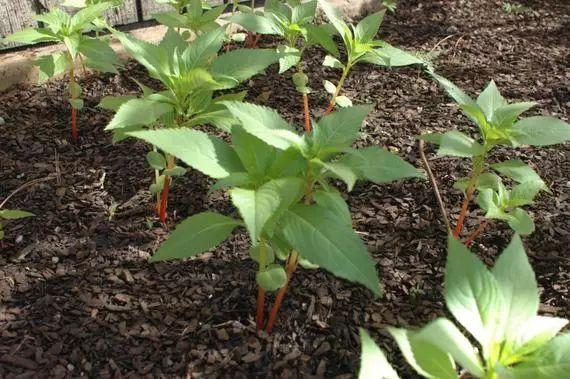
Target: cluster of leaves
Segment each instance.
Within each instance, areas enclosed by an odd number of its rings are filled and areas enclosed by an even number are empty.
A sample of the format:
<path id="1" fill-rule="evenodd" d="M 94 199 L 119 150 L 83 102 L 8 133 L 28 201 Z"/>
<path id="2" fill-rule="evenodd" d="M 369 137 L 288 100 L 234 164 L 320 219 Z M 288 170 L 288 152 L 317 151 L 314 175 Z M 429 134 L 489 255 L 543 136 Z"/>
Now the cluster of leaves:
<path id="1" fill-rule="evenodd" d="M 201 0 L 154 0 L 158 3 L 167 4 L 173 7 L 173 11 L 153 15 L 156 21 L 168 27 L 178 29 L 184 29 L 188 32 L 183 32 L 183 37 L 187 39 L 193 34 L 196 35 L 217 29 L 220 26 L 217 21 L 226 8 L 226 4 L 221 5 L 216 7 L 212 7 Z"/>
<path id="2" fill-rule="evenodd" d="M 570 333 L 557 335 L 569 321 L 561 318 L 538 316 L 539 294 L 535 276 L 526 256 L 520 237 L 516 235 L 500 256 L 492 270 L 488 270 L 486 266 L 460 242 L 450 237 L 444 287 L 444 297 L 448 310 L 481 346 L 480 350 L 475 349 L 471 343 L 451 321 L 445 318 L 438 318 L 419 330 L 391 328 L 389 330 L 409 364 L 424 378 L 459 378 L 456 363 L 476 378 L 501 378 L 516 379 L 521 378 L 546 379 L 565 377 L 570 371 Z M 379 349 L 363 330 L 361 334 L 363 346 L 361 378 L 399 378 Z"/>
<path id="3" fill-rule="evenodd" d="M 534 102 L 509 103 L 500 93 L 492 80 L 482 93 L 474 100 L 449 80 L 431 72 L 432 75 L 458 104 L 465 115 L 478 126 L 478 140 L 456 130 L 443 133 L 433 133 L 421 136 L 424 140 L 438 145 L 438 155 L 461 157 L 472 159 L 473 168 L 470 177 L 457 180 L 455 187 L 470 197 L 476 192 L 478 194 L 477 203 L 486 213 L 485 218 L 506 221 L 513 230 L 522 235 L 534 232 L 534 224 L 530 215 L 520 207 L 532 204 L 537 194 L 541 191 L 550 192 L 544 182 L 532 168 L 520 160 L 514 159 L 492 164 L 487 163 L 488 154 L 497 146 L 517 147 L 522 145 L 543 146 L 556 144 L 570 140 L 570 125 L 554 117 L 536 116 L 519 119 L 520 115 L 536 105 Z M 511 190 L 507 188 L 498 173 L 516 183 Z"/>
<path id="4" fill-rule="evenodd" d="M 115 115 L 105 129 L 113 132 L 115 141 L 119 141 L 129 136 L 130 132 L 145 129 L 192 127 L 198 125 L 209 124 L 229 132 L 234 119 L 221 102 L 229 100 L 243 100 L 245 92 L 215 96 L 217 90 L 227 90 L 237 87 L 240 83 L 261 72 L 268 66 L 277 61 L 277 56 L 273 50 L 254 49 L 241 49 L 219 55 L 225 36 L 225 28 L 220 27 L 197 37 L 192 43 L 188 43 L 180 34 L 170 29 L 158 45 L 138 40 L 126 34 L 117 31 L 113 32 L 134 59 L 144 66 L 152 77 L 159 80 L 167 89 L 157 92 L 139 83 L 144 94 L 141 98 L 133 96 L 105 97 L 99 107 L 116 111 Z M 156 194 L 162 190 L 167 179 L 185 173 L 185 169 L 174 165 L 171 156 L 153 151 L 147 157 L 150 164 L 155 170 L 163 170 L 150 190 Z"/>
<path id="5" fill-rule="evenodd" d="M 282 288 L 288 277 L 277 259 L 284 259 L 294 250 L 300 257 L 300 263 L 306 267 L 323 267 L 338 276 L 364 285 L 377 295 L 380 291 L 376 271 L 363 243 L 354 231 L 348 207 L 340 194 L 331 184 L 331 180 L 342 179 L 351 190 L 357 180 L 363 179 L 382 184 L 408 177 L 423 177 L 419 171 L 395 155 L 376 146 L 358 150 L 350 148 L 371 106 L 350 107 L 314 122 L 312 132 L 302 136 L 274 110 L 257 105 L 227 100 L 223 104 L 240 123 L 232 127 L 232 145 L 198 131 L 184 128 L 130 132 L 129 135 L 142 139 L 175 156 L 191 167 L 219 180 L 212 189 L 228 188 L 233 203 L 240 212 L 241 220 L 210 212 L 194 215 L 181 223 L 153 257 L 153 261 L 190 257 L 213 247 L 228 237 L 234 228 L 244 224 L 249 233 L 252 245 L 251 256 L 260 264 L 257 279 L 260 286 L 270 291 Z"/>
<path id="6" fill-rule="evenodd" d="M 503 2 L 503 9 L 506 13 L 513 14 L 524 14 L 532 12 L 532 8 L 529 7 L 521 4 L 517 2 Z"/>
<path id="7" fill-rule="evenodd" d="M 26 218 L 34 216 L 32 213 L 20 210 L 6 209 L 0 209 L 0 242 L 4 237 L 4 232 L 3 227 L 4 223 L 12 220 L 16 220 Z"/>

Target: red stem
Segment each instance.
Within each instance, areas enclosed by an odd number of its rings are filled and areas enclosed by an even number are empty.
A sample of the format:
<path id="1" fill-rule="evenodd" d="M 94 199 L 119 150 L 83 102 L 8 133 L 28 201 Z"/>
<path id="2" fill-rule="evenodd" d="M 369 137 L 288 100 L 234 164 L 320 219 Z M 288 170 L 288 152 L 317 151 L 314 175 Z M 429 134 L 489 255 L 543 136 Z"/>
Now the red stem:
<path id="1" fill-rule="evenodd" d="M 71 119 L 72 137 L 73 141 L 77 142 L 79 138 L 78 134 L 77 125 L 77 109 L 73 107 L 72 106 L 71 115 Z"/>
<path id="2" fill-rule="evenodd" d="M 309 101 L 307 93 L 303 93 L 304 113 L 305 130 L 307 133 L 311 132 L 311 124 L 309 106 Z"/>
<path id="3" fill-rule="evenodd" d="M 473 242 L 474 242 L 475 238 L 481 234 L 484 230 L 488 224 L 490 222 L 486 219 L 482 222 L 481 222 L 477 229 L 464 241 L 464 244 L 468 247 L 470 247 Z"/>
<path id="4" fill-rule="evenodd" d="M 168 199 L 170 182 L 170 178 L 166 177 L 165 180 L 164 186 L 162 190 L 161 197 L 159 215 L 160 220 L 163 224 L 166 223 L 167 215 L 167 211 Z"/>
<path id="5" fill-rule="evenodd" d="M 264 319 L 265 297 L 266 290 L 259 286 L 258 289 L 257 302 L 256 323 L 257 330 L 261 330 L 263 329 Z"/>
<path id="6" fill-rule="evenodd" d="M 466 194 L 461 210 L 453 235 L 457 239 L 461 233 L 466 215 L 467 214 L 468 206 L 472 196 L 473 192 L 471 189 L 468 189 L 466 193 Z"/>
<path id="7" fill-rule="evenodd" d="M 270 334 L 275 324 L 276 318 L 282 303 L 284 297 L 286 293 L 290 283 L 292 276 L 295 271 L 297 267 L 298 261 L 298 254 L 294 251 L 290 256 L 286 266 L 287 280 L 286 284 L 279 290 L 269 316 L 266 328 L 266 332 Z"/>

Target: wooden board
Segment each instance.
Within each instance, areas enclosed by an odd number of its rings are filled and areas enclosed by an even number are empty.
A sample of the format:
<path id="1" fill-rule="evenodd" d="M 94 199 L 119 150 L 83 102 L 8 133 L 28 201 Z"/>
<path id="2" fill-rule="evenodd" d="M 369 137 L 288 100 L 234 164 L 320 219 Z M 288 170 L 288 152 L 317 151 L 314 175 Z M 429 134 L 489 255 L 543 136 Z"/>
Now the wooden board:
<path id="1" fill-rule="evenodd" d="M 35 13 L 31 0 L 0 0 L 0 38 L 6 37 L 6 36 L 29 27 L 34 27 L 38 25 L 34 19 Z M 18 44 L 11 43 L 4 45 L 0 45 L 0 48 L 6 48 L 18 46 Z"/>
<path id="2" fill-rule="evenodd" d="M 124 0 L 124 4 L 120 7 L 114 8 L 106 12 L 106 16 L 111 25 L 124 25 L 137 22 L 136 0 Z M 45 9 L 50 9 L 58 7 L 65 0 L 39 0 Z M 77 10 L 73 8 L 65 8 L 71 13 L 75 13 Z"/>
<path id="3" fill-rule="evenodd" d="M 166 4 L 159 4 L 152 0 L 141 0 L 143 19 L 144 21 L 152 19 L 152 14 L 161 13 L 171 11 L 174 9 L 172 7 Z M 223 0 L 208 0 L 207 3 L 213 6 L 223 4 Z M 229 4 L 233 1 L 229 0 Z"/>

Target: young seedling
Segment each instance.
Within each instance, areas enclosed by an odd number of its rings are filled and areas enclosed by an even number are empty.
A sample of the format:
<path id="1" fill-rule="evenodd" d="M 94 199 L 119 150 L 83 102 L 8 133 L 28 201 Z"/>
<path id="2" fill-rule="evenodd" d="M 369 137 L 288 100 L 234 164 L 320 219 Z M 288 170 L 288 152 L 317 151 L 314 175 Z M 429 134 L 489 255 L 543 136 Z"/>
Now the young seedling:
<path id="1" fill-rule="evenodd" d="M 234 119 L 220 102 L 224 100 L 242 100 L 246 93 L 228 94 L 215 97 L 215 91 L 232 89 L 253 76 L 260 73 L 271 64 L 278 60 L 275 51 L 260 49 L 254 50 L 242 49 L 217 56 L 225 37 L 225 28 L 220 28 L 200 35 L 190 44 L 179 34 L 170 29 L 158 46 L 138 40 L 126 34 L 114 31 L 116 36 L 131 55 L 148 70 L 150 76 L 161 81 L 167 90 L 155 92 L 142 84 L 143 96 L 139 98 L 129 96 L 104 98 L 99 106 L 117 112 L 106 128 L 114 133 L 115 142 L 128 137 L 128 132 L 145 129 L 178 128 L 209 124 L 229 132 Z M 155 171 L 155 182 L 151 187 L 151 192 L 157 195 L 157 207 L 160 219 L 164 224 L 167 216 L 166 211 L 170 185 L 173 177 L 183 175 L 186 170 L 176 165 L 175 157 L 165 152 L 151 151 L 146 158 Z"/>
<path id="2" fill-rule="evenodd" d="M 332 96 L 325 114 L 329 114 L 334 109 L 335 105 L 342 106 L 349 106 L 353 103 L 348 97 L 340 95 L 343 85 L 351 70 L 357 63 L 369 63 L 384 67 L 397 67 L 417 64 L 424 65 L 424 61 L 413 55 L 390 45 L 383 41 L 375 39 L 385 14 L 385 10 L 367 16 L 355 26 L 345 23 L 336 9 L 324 0 L 319 0 L 320 5 L 329 20 L 341 37 L 345 47 L 346 55 L 344 62 L 340 62 L 340 55 L 327 55 L 322 65 L 343 70 L 337 85 L 328 81 L 324 82 L 325 89 Z"/>
<path id="3" fill-rule="evenodd" d="M 85 67 L 104 72 L 117 73 L 116 66 L 120 63 L 117 56 L 107 43 L 102 40 L 85 35 L 85 32 L 92 30 L 103 22 L 100 16 L 114 4 L 110 2 L 101 2 L 85 7 L 72 16 L 60 9 L 54 9 L 47 13 L 36 16 L 37 21 L 44 23 L 46 28 L 26 29 L 8 36 L 6 40 L 14 42 L 33 44 L 43 42 L 61 42 L 66 47 L 66 51 L 40 57 L 33 63 L 39 67 L 39 81 L 43 82 L 54 76 L 65 73 L 69 74 L 69 102 L 72 108 L 71 113 L 71 121 L 72 137 L 74 141 L 78 141 L 77 120 L 77 112 L 83 108 L 84 103 L 81 98 L 82 90 L 75 77 L 75 68 L 79 62 Z"/>
<path id="4" fill-rule="evenodd" d="M 491 218 L 506 221 L 513 230 L 522 235 L 534 232 L 534 223 L 530 215 L 520 207 L 532 204 L 535 197 L 540 191 L 550 192 L 545 183 L 532 168 L 520 160 L 513 159 L 497 163 L 489 163 L 488 158 L 491 151 L 498 146 L 518 147 L 522 145 L 543 146 L 557 144 L 570 140 L 570 125 L 553 117 L 537 116 L 519 119 L 520 115 L 537 104 L 533 102 L 507 103 L 492 80 L 475 101 L 450 81 L 435 73 L 430 73 L 459 105 L 464 114 L 477 125 L 479 136 L 478 141 L 457 130 L 442 133 L 434 133 L 423 135 L 421 139 L 439 145 L 438 155 L 462 157 L 472 159 L 472 170 L 469 177 L 459 179 L 454 187 L 464 192 L 464 199 L 453 234 L 457 239 L 461 234 L 470 201 L 477 196 L 477 203 L 485 212 L 485 222 L 466 238 L 465 243 L 470 244 L 476 236 L 480 234 Z M 511 189 L 507 189 L 498 173 L 516 183 Z"/>
<path id="5" fill-rule="evenodd" d="M 156 21 L 166 26 L 178 30 L 183 29 L 188 32 L 181 33 L 185 39 L 216 29 L 220 26 L 217 22 L 218 17 L 223 13 L 227 6 L 226 4 L 221 5 L 213 8 L 201 0 L 155 0 L 156 2 L 171 5 L 174 9 L 173 11 L 153 15 Z"/>
<path id="6" fill-rule="evenodd" d="M 489 379 L 508 378 L 564 378 L 570 371 L 570 332 L 556 336 L 569 321 L 565 319 L 537 315 L 539 307 L 539 291 L 533 270 L 528 261 L 520 238 L 517 234 L 500 256 L 492 270 L 488 270 L 486 266 L 459 241 L 450 236 L 444 284 L 444 297 L 448 310 L 482 347 L 479 351 L 471 343 L 451 321 L 440 317 L 418 331 L 395 328 L 388 328 L 407 361 L 421 376 L 431 378 L 459 378 L 455 364 L 457 363 L 473 377 Z"/>
<path id="7" fill-rule="evenodd" d="M 259 14 L 251 13 L 241 13 L 231 16 L 229 20 L 243 27 L 247 30 L 261 34 L 275 35 L 281 37 L 284 43 L 276 48 L 280 56 L 279 63 L 279 74 L 283 73 L 295 66 L 297 71 L 292 77 L 296 90 L 302 94 L 305 125 L 305 130 L 309 132 L 311 126 L 308 94 L 312 91 L 308 86 L 308 77 L 303 71 L 301 60 L 306 49 L 312 46 L 319 45 L 333 55 L 339 55 L 338 50 L 327 25 L 315 25 L 314 19 L 317 7 L 317 0 L 304 2 L 292 1 L 284 3 L 278 0 L 269 0 L 265 2 L 264 12 Z"/>
<path id="8" fill-rule="evenodd" d="M 349 209 L 339 192 L 332 185 L 331 180 L 342 179 L 350 191 L 357 180 L 363 179 L 379 183 L 388 183 L 398 179 L 424 176 L 418 170 L 394 154 L 377 147 L 358 149 L 351 148 L 365 117 L 371 111 L 371 106 L 350 107 L 324 117 L 311 128 L 311 132 L 301 135 L 274 110 L 257 105 L 232 101 L 222 103 L 240 123 L 232 127 L 232 147 L 216 137 L 209 137 L 201 132 L 185 129 L 170 129 L 133 132 L 128 134 L 146 141 L 209 176 L 219 180 L 213 189 L 228 188 L 232 202 L 240 212 L 241 220 L 209 212 L 193 216 L 181 223 L 153 257 L 153 261 L 190 257 L 214 247 L 229 236 L 234 228 L 245 224 L 251 239 L 251 257 L 260 264 L 256 278 L 259 286 L 258 295 L 257 325 L 260 330 L 264 325 L 263 315 L 266 291 L 279 291 L 265 327 L 268 333 L 272 330 L 282 301 L 293 274 L 299 264 L 308 267 L 322 267 L 337 276 L 362 284 L 378 296 L 380 290 L 376 271 L 363 243 L 353 229 Z"/>
<path id="9" fill-rule="evenodd" d="M 233 0 L 232 17 L 237 14 L 238 18 L 237 19 L 243 15 L 247 15 L 260 16 L 263 14 L 261 11 L 257 11 L 255 7 L 256 7 L 255 0 L 251 0 L 250 6 L 242 5 L 238 3 L 238 0 Z M 250 48 L 256 48 L 259 41 L 261 37 L 261 35 L 266 33 L 259 33 L 252 31 L 248 29 L 247 34 L 245 38 L 245 47 Z M 240 13 L 236 14 L 239 9 Z"/>

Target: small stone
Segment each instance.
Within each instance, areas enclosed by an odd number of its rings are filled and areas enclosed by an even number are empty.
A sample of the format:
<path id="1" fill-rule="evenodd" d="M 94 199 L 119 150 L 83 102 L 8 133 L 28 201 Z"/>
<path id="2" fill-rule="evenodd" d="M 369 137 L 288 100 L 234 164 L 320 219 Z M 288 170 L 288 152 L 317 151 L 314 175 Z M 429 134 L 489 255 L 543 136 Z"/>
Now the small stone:
<path id="1" fill-rule="evenodd" d="M 55 256 L 51 258 L 52 262 L 52 263 L 57 264 L 59 261 L 59 257 Z"/>

